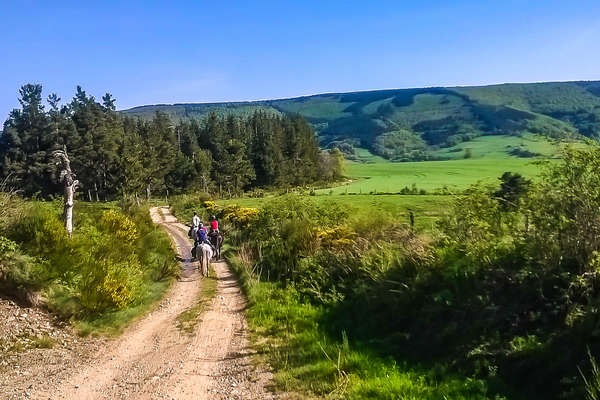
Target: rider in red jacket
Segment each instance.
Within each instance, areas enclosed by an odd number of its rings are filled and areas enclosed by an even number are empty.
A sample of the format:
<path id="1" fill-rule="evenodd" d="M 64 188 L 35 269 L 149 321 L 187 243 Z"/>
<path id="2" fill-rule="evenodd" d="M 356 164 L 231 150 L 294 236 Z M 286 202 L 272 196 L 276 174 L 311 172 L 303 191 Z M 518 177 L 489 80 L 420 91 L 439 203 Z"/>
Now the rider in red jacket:
<path id="1" fill-rule="evenodd" d="M 210 227 L 212 232 L 218 232 L 218 221 L 217 221 L 215 216 L 213 215 L 211 218 Z"/>

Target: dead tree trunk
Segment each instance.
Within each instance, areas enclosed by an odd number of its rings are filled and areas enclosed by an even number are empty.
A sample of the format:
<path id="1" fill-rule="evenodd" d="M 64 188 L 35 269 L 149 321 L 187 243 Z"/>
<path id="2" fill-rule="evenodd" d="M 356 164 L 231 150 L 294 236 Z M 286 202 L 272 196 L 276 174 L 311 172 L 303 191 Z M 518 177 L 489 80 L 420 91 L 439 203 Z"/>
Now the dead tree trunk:
<path id="1" fill-rule="evenodd" d="M 201 175 L 202 181 L 203 179 L 203 184 L 204 192 L 207 193 L 208 193 L 207 183 L 207 179 L 205 175 Z"/>
<path id="2" fill-rule="evenodd" d="M 75 179 L 75 175 L 72 171 L 70 165 L 70 161 L 65 150 L 57 150 L 53 152 L 53 156 L 57 159 L 57 165 L 61 164 L 60 180 L 64 185 L 64 202 L 63 219 L 65 228 L 69 236 L 72 236 L 73 226 L 73 216 L 74 194 L 79 185 L 79 181 Z"/>

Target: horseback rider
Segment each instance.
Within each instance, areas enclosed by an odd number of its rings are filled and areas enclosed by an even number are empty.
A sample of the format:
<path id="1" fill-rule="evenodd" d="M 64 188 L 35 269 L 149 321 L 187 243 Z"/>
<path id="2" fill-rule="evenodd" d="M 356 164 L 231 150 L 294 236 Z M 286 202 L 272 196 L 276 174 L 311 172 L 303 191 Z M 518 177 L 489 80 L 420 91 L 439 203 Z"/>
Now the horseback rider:
<path id="1" fill-rule="evenodd" d="M 213 232 L 217 233 L 219 232 L 218 223 L 215 216 L 213 214 L 211 217 L 210 227 L 211 231 L 212 234 Z"/>
<path id="2" fill-rule="evenodd" d="M 196 245 L 200 243 L 206 243 L 212 246 L 208 239 L 207 233 L 206 229 L 202 223 L 200 223 L 199 226 L 196 237 L 196 241 L 195 245 Z"/>
<path id="3" fill-rule="evenodd" d="M 196 237 L 199 225 L 201 224 L 200 219 L 196 212 L 195 211 L 192 219 L 192 223 L 188 232 L 188 237 L 193 238 L 196 242 Z"/>
<path id="4" fill-rule="evenodd" d="M 200 219 L 196 212 L 194 212 L 194 215 L 192 219 L 192 227 L 194 228 L 198 228 L 201 223 Z"/>
<path id="5" fill-rule="evenodd" d="M 210 241 L 212 240 L 209 240 L 209 235 L 205 226 L 201 223 L 200 224 L 196 235 L 195 246 L 199 244 L 205 243 L 209 245 L 213 251 L 213 254 L 216 253 L 216 248 L 215 244 Z"/>
<path id="6" fill-rule="evenodd" d="M 217 242 L 217 239 L 219 235 L 219 227 L 218 222 L 216 219 L 215 215 L 212 215 L 211 218 L 209 236 Z"/>
<path id="7" fill-rule="evenodd" d="M 192 256 L 196 258 L 196 247 L 200 244 L 205 243 L 209 245 L 213 249 L 213 253 L 215 250 L 213 245 L 209 240 L 206 228 L 201 221 L 199 222 L 197 227 L 191 229 L 195 229 L 193 237 L 194 239 L 194 246 L 192 249 Z"/>
<path id="8" fill-rule="evenodd" d="M 218 258 L 220 254 L 219 250 L 221 238 L 219 229 L 219 225 L 215 215 L 212 215 L 211 218 L 209 236 L 211 244 Z"/>

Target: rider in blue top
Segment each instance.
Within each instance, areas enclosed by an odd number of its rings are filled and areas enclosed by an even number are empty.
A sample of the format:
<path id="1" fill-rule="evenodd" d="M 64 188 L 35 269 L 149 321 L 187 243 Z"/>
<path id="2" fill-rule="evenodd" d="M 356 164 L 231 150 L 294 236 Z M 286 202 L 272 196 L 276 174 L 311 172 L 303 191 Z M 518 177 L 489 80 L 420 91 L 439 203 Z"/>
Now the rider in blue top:
<path id="1" fill-rule="evenodd" d="M 204 227 L 202 223 L 200 225 L 197 233 L 198 237 L 198 241 L 201 243 L 206 243 L 210 244 L 208 240 L 207 232 L 205 227 Z"/>

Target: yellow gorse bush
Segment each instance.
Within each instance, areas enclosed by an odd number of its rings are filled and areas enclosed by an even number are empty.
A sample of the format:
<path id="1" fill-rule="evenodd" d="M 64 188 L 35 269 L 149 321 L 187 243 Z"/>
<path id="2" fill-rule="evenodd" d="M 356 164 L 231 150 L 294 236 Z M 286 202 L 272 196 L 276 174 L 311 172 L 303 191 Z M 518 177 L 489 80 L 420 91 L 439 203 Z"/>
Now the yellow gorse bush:
<path id="1" fill-rule="evenodd" d="M 122 309 L 133 302 L 137 299 L 142 282 L 142 268 L 136 256 L 132 255 L 126 259 L 118 261 L 108 259 L 100 260 L 91 260 L 85 265 L 84 278 L 80 283 L 81 299 L 82 304 L 87 310 L 96 311 L 110 309 Z"/>
<path id="2" fill-rule="evenodd" d="M 135 224 L 130 218 L 114 210 L 108 210 L 103 212 L 101 220 L 102 225 L 119 239 L 132 244 L 136 239 L 137 231 Z"/>
<path id="3" fill-rule="evenodd" d="M 344 247 L 352 245 L 357 234 L 351 230 L 347 227 L 342 225 L 331 228 L 318 231 L 317 236 L 323 246 L 332 247 Z"/>
<path id="4" fill-rule="evenodd" d="M 106 271 L 100 292 L 107 300 L 109 299 L 116 308 L 121 309 L 134 301 L 136 297 L 136 292 L 140 283 L 138 279 L 124 279 L 123 275 L 137 275 L 141 274 L 141 268 L 137 259 L 131 258 L 128 260 L 120 263 L 107 266 Z M 131 278 L 131 276 L 126 277 Z"/>
<path id="5" fill-rule="evenodd" d="M 243 208 L 236 205 L 232 205 L 225 207 L 222 214 L 224 219 L 233 223 L 239 226 L 248 226 L 253 219 L 259 214 L 259 210 L 255 208 Z"/>
<path id="6" fill-rule="evenodd" d="M 215 212 L 218 210 L 218 206 L 215 202 L 207 200 L 202 203 L 203 207 L 207 209 L 207 210 L 211 212 Z"/>

